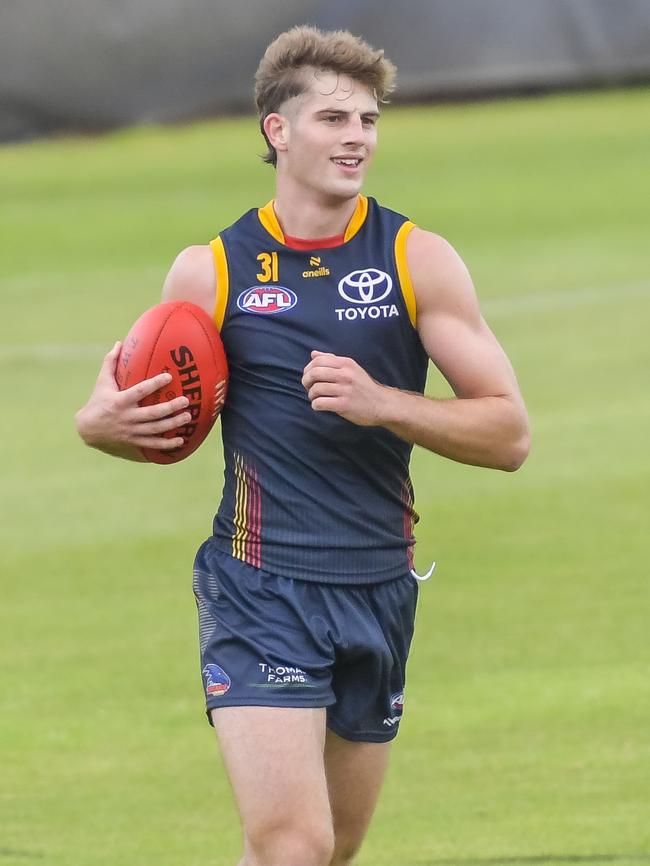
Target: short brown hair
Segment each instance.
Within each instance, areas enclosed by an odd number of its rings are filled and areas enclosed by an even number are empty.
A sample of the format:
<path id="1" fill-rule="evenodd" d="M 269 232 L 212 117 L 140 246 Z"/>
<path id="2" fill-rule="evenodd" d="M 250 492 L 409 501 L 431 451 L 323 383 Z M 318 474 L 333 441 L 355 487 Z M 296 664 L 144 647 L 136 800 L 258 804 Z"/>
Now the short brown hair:
<path id="1" fill-rule="evenodd" d="M 278 156 L 265 134 L 263 123 L 268 115 L 277 111 L 286 100 L 301 94 L 308 89 L 308 78 L 303 74 L 306 67 L 347 75 L 368 88 L 379 102 L 385 102 L 388 95 L 394 88 L 396 67 L 384 55 L 383 50 L 375 49 L 362 39 L 344 30 L 325 32 L 311 26 L 296 26 L 277 37 L 268 47 L 260 62 L 255 78 L 255 98 L 260 120 L 260 128 L 268 147 L 268 153 L 262 157 L 265 162 L 276 165 Z"/>

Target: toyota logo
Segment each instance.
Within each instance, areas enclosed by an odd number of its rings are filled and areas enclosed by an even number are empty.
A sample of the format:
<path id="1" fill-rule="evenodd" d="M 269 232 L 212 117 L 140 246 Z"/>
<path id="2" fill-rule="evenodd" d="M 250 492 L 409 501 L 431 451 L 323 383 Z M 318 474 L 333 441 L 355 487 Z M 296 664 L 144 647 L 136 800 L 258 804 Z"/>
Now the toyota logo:
<path id="1" fill-rule="evenodd" d="M 387 297 L 391 292 L 393 283 L 390 275 L 376 268 L 369 268 L 351 272 L 342 278 L 338 284 L 338 292 L 347 301 L 357 304 L 363 304 L 378 303 Z"/>

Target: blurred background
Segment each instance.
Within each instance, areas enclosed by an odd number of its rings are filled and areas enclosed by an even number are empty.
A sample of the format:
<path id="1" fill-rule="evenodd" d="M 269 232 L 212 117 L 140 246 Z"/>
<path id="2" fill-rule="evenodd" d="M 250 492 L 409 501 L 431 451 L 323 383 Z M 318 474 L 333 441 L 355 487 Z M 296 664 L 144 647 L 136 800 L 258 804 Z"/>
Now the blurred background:
<path id="1" fill-rule="evenodd" d="M 0 141 L 64 131 L 99 130 L 125 124 L 183 120 L 232 112 L 249 112 L 251 105 L 250 82 L 265 47 L 279 32 L 305 21 L 323 29 L 346 28 L 383 48 L 400 69 L 398 101 L 528 91 L 560 87 L 646 81 L 650 74 L 650 7 L 646 0 L 528 0 L 524 4 L 511 0 L 408 0 L 400 4 L 362 0 L 333 0 L 326 4 L 312 0 L 246 0 L 237 4 L 211 0 L 158 0 L 150 2 L 63 0 L 56 5 L 43 0 L 4 0 L 0 15 Z"/>
<path id="2" fill-rule="evenodd" d="M 485 316 L 514 363 L 531 416 L 534 450 L 514 476 L 455 464 L 415 448 L 412 469 L 420 521 L 416 559 L 420 572 L 437 559 L 435 576 L 422 586 L 404 713 L 387 782 L 359 866 L 450 866 L 584 863 L 635 866 L 650 862 L 649 487 L 650 251 L 650 4 L 628 0 L 467 0 L 401 3 L 167 2 L 3 0 L 0 10 L 0 369 L 5 385 L 0 510 L 0 865 L 122 866 L 235 864 L 240 830 L 211 729 L 204 720 L 191 575 L 194 551 L 209 532 L 223 482 L 218 428 L 190 460 L 170 467 L 124 463 L 82 447 L 74 432 L 73 413 L 87 399 L 103 355 L 145 309 L 158 301 L 164 276 L 180 248 L 207 241 L 249 208 L 273 196 L 273 170 L 258 159 L 264 148 L 252 110 L 252 76 L 270 39 L 295 23 L 350 29 L 384 50 L 398 66 L 398 91 L 379 122 L 380 147 L 364 191 L 453 242 L 471 270 Z M 432 368 L 427 393 L 446 397 L 449 387 Z"/>

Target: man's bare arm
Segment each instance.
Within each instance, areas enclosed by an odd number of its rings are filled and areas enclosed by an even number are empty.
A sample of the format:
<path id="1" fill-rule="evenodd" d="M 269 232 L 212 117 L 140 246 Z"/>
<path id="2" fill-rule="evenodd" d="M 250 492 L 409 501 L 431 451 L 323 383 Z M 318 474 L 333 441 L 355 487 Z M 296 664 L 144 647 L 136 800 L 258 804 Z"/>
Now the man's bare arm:
<path id="1" fill-rule="evenodd" d="M 472 281 L 463 262 L 450 245 L 440 237 L 415 228 L 408 239 L 407 254 L 417 302 L 417 326 L 420 337 L 429 356 L 451 385 L 457 399 L 438 401 L 393 391 L 386 403 L 387 427 L 399 436 L 457 461 L 506 470 L 517 469 L 528 454 L 530 442 L 528 417 L 513 369 L 505 353 L 481 316 Z"/>
<path id="2" fill-rule="evenodd" d="M 458 462 L 512 471 L 520 466 L 529 451 L 529 431 L 527 414 L 512 367 L 505 354 L 481 316 L 471 279 L 458 255 L 442 238 L 414 228 L 408 239 L 407 252 L 417 303 L 417 328 L 425 349 L 452 387 L 457 398 L 448 400 L 434 399 L 388 387 L 375 382 L 353 359 L 315 352 L 305 370 L 303 381 L 315 411 L 336 411 L 351 422 L 367 426 L 384 426 L 402 438 Z"/>
<path id="3" fill-rule="evenodd" d="M 105 357 L 94 388 L 86 405 L 75 414 L 77 432 L 86 444 L 113 456 L 140 462 L 146 461 L 140 449 L 172 450 L 183 445 L 181 437 L 165 438 L 162 434 L 191 422 L 190 413 L 176 414 L 187 407 L 189 401 L 183 396 L 151 406 L 138 406 L 141 400 L 169 382 L 172 377 L 165 372 L 121 392 L 117 385 L 115 375 L 120 346 L 118 342 Z M 211 313 L 214 307 L 215 291 L 215 278 L 210 247 L 189 247 L 177 257 L 165 281 L 162 300 L 187 300 L 198 304 Z"/>
<path id="4" fill-rule="evenodd" d="M 213 255 L 210 247 L 206 245 L 193 245 L 181 251 L 174 262 L 164 282 L 162 293 L 162 301 L 183 300 L 191 302 L 201 307 L 212 317 L 216 300 L 216 278 Z"/>

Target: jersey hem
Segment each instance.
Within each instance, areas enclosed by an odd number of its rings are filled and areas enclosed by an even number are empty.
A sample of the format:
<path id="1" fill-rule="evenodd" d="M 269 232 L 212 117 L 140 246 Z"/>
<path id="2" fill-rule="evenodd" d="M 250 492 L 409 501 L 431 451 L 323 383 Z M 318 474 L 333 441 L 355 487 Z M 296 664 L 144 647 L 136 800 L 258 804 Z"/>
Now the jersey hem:
<path id="1" fill-rule="evenodd" d="M 320 574 L 310 573 L 306 565 L 305 568 L 281 566 L 277 568 L 273 565 L 255 565 L 232 554 L 232 541 L 230 537 L 226 538 L 213 534 L 209 539 L 214 543 L 219 552 L 238 562 L 274 577 L 279 577 L 311 583 L 317 583 L 329 585 L 371 585 L 385 583 L 408 575 L 410 571 L 405 553 L 403 563 L 380 574 L 374 572 L 361 575 L 357 573 L 347 573 L 343 575 L 329 575 L 323 578 Z"/>

